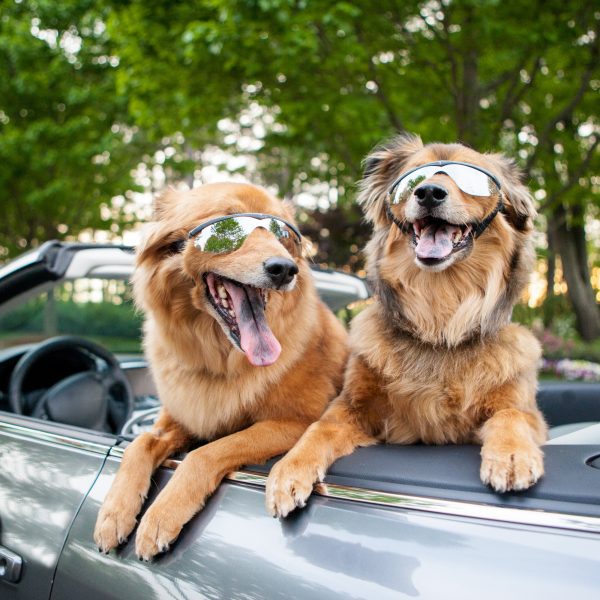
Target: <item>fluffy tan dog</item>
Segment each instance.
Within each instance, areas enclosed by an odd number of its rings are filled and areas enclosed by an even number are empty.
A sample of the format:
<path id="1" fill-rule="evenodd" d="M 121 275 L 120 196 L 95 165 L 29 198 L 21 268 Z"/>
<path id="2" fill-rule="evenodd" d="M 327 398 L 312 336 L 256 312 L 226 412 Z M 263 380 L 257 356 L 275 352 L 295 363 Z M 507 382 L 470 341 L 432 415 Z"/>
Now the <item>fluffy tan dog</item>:
<path id="1" fill-rule="evenodd" d="M 368 157 L 359 197 L 367 217 L 374 225 L 374 234 L 366 248 L 369 276 L 376 294 L 374 303 L 356 317 L 351 327 L 351 354 L 342 391 L 317 423 L 311 426 L 292 450 L 271 471 L 266 490 L 267 509 L 275 516 L 285 516 L 296 507 L 304 505 L 315 482 L 321 480 L 332 462 L 356 448 L 380 442 L 407 444 L 421 441 L 428 444 L 481 443 L 481 480 L 499 492 L 526 489 L 543 475 L 543 456 L 539 446 L 546 439 L 546 425 L 536 405 L 536 372 L 541 348 L 529 330 L 510 322 L 512 308 L 526 284 L 534 259 L 531 236 L 535 208 L 514 164 L 499 154 L 482 154 L 458 144 L 422 144 L 418 137 L 402 136 L 376 150 Z"/>
<path id="2" fill-rule="evenodd" d="M 153 431 L 140 435 L 125 451 L 122 464 L 98 516 L 94 537 L 99 548 L 106 552 L 125 541 L 132 530 L 149 488 L 152 472 L 171 454 L 185 448 L 198 439 L 215 440 L 189 453 L 141 520 L 136 537 L 136 554 L 147 560 L 167 548 L 228 472 L 244 464 L 260 462 L 291 449 L 308 425 L 320 416 L 328 401 L 341 391 L 343 369 L 348 356 L 346 332 L 317 296 L 308 264 L 302 256 L 301 240 L 285 206 L 258 187 L 238 184 L 213 184 L 187 192 L 170 191 L 156 203 L 154 219 L 137 254 L 134 291 L 136 301 L 146 314 L 144 344 L 163 407 Z M 246 213 L 261 213 L 263 217 L 250 216 L 221 219 Z"/>

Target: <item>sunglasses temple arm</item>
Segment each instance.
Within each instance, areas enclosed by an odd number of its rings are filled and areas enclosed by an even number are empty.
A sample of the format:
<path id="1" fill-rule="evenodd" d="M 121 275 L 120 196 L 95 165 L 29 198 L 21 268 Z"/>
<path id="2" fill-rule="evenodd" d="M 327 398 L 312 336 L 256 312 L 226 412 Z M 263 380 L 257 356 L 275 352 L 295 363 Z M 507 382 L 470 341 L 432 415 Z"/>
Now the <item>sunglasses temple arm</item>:
<path id="1" fill-rule="evenodd" d="M 505 206 L 503 200 L 503 196 L 500 191 L 498 202 L 496 206 L 493 211 L 486 216 L 485 219 L 473 227 L 473 232 L 474 238 L 478 238 L 485 230 L 491 223 L 498 213 L 505 213 Z"/>
<path id="2" fill-rule="evenodd" d="M 404 233 L 409 233 L 411 229 L 409 225 L 398 220 L 391 210 L 390 202 L 386 199 L 385 204 L 386 213 L 389 219 Z"/>

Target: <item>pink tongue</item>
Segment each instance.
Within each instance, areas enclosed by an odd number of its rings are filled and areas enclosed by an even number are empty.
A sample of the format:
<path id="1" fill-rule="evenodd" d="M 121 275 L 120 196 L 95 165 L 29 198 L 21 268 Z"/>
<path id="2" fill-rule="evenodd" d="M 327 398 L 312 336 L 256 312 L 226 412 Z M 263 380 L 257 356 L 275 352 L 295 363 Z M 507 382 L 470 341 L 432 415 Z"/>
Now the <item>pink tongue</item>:
<path id="1" fill-rule="evenodd" d="M 458 226 L 447 224 L 439 226 L 432 224 L 421 230 L 419 239 L 416 248 L 416 253 L 419 258 L 446 258 L 452 251 L 453 246 L 452 239 L 456 232 L 460 230 Z"/>
<path id="2" fill-rule="evenodd" d="M 273 364 L 280 355 L 281 347 L 268 325 L 265 318 L 263 301 L 258 290 L 249 286 L 241 286 L 224 280 L 223 283 L 233 303 L 240 334 L 240 344 L 242 349 L 246 354 L 251 364 L 255 366 L 267 366 Z"/>

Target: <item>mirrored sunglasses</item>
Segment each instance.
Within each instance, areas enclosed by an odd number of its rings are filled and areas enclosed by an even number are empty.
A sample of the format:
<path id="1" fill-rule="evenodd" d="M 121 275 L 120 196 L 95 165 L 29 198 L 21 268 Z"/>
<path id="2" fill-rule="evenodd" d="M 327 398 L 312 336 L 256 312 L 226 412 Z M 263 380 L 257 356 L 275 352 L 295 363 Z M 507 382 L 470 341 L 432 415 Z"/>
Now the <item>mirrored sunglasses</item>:
<path id="1" fill-rule="evenodd" d="M 443 173 L 449 176 L 463 192 L 471 195 L 485 197 L 493 196 L 499 193 L 501 187 L 497 178 L 487 170 L 472 164 L 452 161 L 438 161 L 420 166 L 401 175 L 393 184 L 390 189 L 389 194 L 393 205 L 406 200 L 421 183 L 436 174 Z"/>
<path id="2" fill-rule="evenodd" d="M 272 233 L 284 246 L 291 253 L 299 254 L 301 245 L 301 234 L 295 226 L 282 219 L 268 214 L 242 213 L 215 218 L 197 226 L 188 233 L 189 238 L 194 238 L 194 246 L 203 252 L 218 253 L 225 253 L 232 252 L 240 248 L 250 234 L 258 228 L 262 228 Z"/>

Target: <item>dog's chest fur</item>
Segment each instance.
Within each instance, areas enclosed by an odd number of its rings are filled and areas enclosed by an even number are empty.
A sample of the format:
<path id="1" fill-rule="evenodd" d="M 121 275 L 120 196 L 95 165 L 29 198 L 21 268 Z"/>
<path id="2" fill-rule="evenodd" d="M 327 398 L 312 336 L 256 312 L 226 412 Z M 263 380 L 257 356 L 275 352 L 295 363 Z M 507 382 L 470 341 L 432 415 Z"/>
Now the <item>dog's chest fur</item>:
<path id="1" fill-rule="evenodd" d="M 383 426 L 376 436 L 383 441 L 408 444 L 420 441 L 433 444 L 476 442 L 476 428 L 487 418 L 482 408 L 488 395 L 528 370 L 535 372 L 540 353 L 539 344 L 530 332 L 518 325 L 510 324 L 501 329 L 496 336 L 451 348 L 428 345 L 410 337 L 393 336 L 373 304 L 356 318 L 351 331 L 353 348 L 373 371 L 380 374 L 382 390 L 387 400 L 386 405 L 378 408 Z"/>
<path id="2" fill-rule="evenodd" d="M 403 444 L 421 442 L 432 444 L 459 443 L 470 443 L 475 441 L 474 437 L 472 412 L 469 408 L 469 403 L 464 390 L 450 390 L 441 385 L 421 386 L 421 390 L 415 391 L 413 382 L 403 381 L 390 386 L 389 401 L 390 416 L 384 419 L 382 431 L 378 437 L 385 442 Z"/>
<path id="3" fill-rule="evenodd" d="M 152 372 L 162 404 L 172 417 L 198 438 L 210 440 L 246 427 L 255 422 L 261 400 L 278 382 L 286 365 L 277 363 L 267 369 L 249 368 L 245 355 L 231 350 L 228 362 L 231 368 L 223 373 L 212 373 L 198 366 L 193 360 L 201 354 L 196 346 L 188 351 L 174 350 L 175 346 L 165 342 L 166 336 L 164 332 L 157 332 L 150 318 L 145 324 L 146 350 L 152 366 Z"/>

